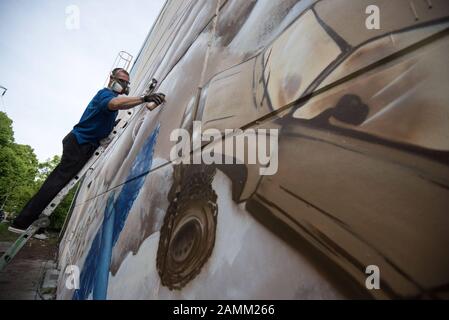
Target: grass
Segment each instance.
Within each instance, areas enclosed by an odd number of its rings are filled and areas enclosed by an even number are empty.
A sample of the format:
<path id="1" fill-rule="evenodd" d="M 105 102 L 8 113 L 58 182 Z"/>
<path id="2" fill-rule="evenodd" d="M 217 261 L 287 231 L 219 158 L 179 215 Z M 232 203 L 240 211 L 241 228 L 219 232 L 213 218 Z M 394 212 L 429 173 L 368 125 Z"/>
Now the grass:
<path id="1" fill-rule="evenodd" d="M 8 242 L 15 241 L 19 236 L 19 235 L 15 233 L 8 231 L 9 223 L 0 223 L 0 241 L 10 241 Z"/>

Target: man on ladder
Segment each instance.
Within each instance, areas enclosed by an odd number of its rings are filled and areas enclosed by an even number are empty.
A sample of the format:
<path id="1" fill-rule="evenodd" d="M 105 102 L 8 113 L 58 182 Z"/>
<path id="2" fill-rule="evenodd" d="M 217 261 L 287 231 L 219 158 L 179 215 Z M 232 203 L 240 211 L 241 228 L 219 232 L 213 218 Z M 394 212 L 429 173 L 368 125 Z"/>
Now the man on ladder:
<path id="1" fill-rule="evenodd" d="M 154 103 L 157 107 L 165 101 L 165 95 L 158 93 L 153 93 L 139 97 L 126 97 L 118 95 L 128 95 L 129 91 L 129 74 L 124 68 L 116 68 L 111 72 L 108 86 L 97 93 L 88 105 L 79 122 L 73 129 L 63 140 L 63 152 L 60 163 L 57 166 L 50 174 L 37 193 L 32 197 L 19 214 L 8 229 L 13 232 L 22 234 L 33 222 L 37 220 L 42 212 L 63 188 L 71 181 L 91 157 L 99 145 L 99 141 L 108 136 L 114 127 L 116 118 L 119 110 L 129 109 L 144 103 Z"/>

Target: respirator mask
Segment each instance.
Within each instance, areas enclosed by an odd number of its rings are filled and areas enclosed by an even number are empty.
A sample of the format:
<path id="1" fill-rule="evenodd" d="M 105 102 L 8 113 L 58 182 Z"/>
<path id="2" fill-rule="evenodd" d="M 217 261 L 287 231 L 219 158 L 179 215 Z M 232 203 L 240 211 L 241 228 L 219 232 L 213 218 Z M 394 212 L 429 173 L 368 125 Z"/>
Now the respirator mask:
<path id="1" fill-rule="evenodd" d="M 130 83 L 127 81 L 120 79 L 114 78 L 116 77 L 111 76 L 113 80 L 110 87 L 111 90 L 119 94 L 123 94 L 128 95 L 129 93 L 130 88 L 129 87 Z"/>

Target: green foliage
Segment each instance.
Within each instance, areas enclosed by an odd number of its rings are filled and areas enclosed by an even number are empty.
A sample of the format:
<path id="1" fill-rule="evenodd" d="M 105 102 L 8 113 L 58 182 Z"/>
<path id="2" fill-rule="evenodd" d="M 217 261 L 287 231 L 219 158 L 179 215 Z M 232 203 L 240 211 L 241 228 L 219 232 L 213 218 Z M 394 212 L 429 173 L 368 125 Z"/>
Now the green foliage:
<path id="1" fill-rule="evenodd" d="M 69 210 L 74 197 L 74 195 L 78 186 L 75 186 L 60 203 L 51 216 L 50 223 L 50 229 L 59 230 L 63 227 L 64 222 Z"/>
<path id="2" fill-rule="evenodd" d="M 37 170 L 38 162 L 33 150 L 30 146 L 17 144 L 14 141 L 12 126 L 12 122 L 4 112 L 0 112 L 0 205 L 7 211 L 15 210 L 18 203 L 13 200 L 17 197 L 17 189 L 24 186 L 34 187 L 35 183 L 35 177 Z"/>
<path id="3" fill-rule="evenodd" d="M 4 112 L 0 112 L 0 208 L 16 216 L 29 200 L 39 189 L 52 170 L 56 167 L 60 160 L 60 156 L 56 156 L 42 163 L 39 163 L 33 149 L 27 145 L 16 144 L 14 138 L 12 126 L 12 121 Z M 62 227 L 64 220 L 73 198 L 74 193 L 73 189 L 55 210 L 51 217 L 51 223 L 50 228 L 59 229 Z"/>
<path id="4" fill-rule="evenodd" d="M 9 225 L 5 223 L 0 223 L 0 240 L 3 241 L 15 241 L 17 238 L 17 234 L 8 231 L 8 227 Z"/>
<path id="5" fill-rule="evenodd" d="M 44 162 L 43 163 L 39 163 L 38 168 L 38 173 L 37 171 L 36 179 L 39 183 L 43 183 L 43 182 L 59 163 L 61 158 L 57 155 L 55 155 L 52 159 L 48 159 Z"/>
<path id="6" fill-rule="evenodd" d="M 75 191 L 77 187 L 76 185 L 67 195 L 56 208 L 53 212 L 50 219 L 50 228 L 57 230 L 61 229 L 64 223 L 67 214 L 73 199 Z M 60 162 L 60 156 L 56 155 L 52 159 L 48 159 L 44 162 L 38 165 L 38 171 L 36 175 L 36 181 L 39 188 L 48 176 Z M 38 189 L 37 187 L 36 193 Z"/>
<path id="7" fill-rule="evenodd" d="M 7 115 L 6 113 L 2 112 L 0 112 L 0 146 L 4 146 L 14 142 L 13 136 L 12 121 Z"/>

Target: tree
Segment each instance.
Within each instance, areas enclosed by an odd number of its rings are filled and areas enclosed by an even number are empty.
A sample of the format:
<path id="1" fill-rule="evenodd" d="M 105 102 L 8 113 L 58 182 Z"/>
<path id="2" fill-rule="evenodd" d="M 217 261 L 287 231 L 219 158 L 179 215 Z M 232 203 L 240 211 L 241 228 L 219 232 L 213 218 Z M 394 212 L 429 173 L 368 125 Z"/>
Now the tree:
<path id="1" fill-rule="evenodd" d="M 38 162 L 33 150 L 30 146 L 18 144 L 14 143 L 14 135 L 12 127 L 12 121 L 5 112 L 0 112 L 0 206 L 8 211 L 14 210 L 16 204 L 14 200 L 16 193 L 16 189 L 21 186 L 27 185 L 33 187 L 35 176 L 37 172 L 37 168 Z"/>
<path id="2" fill-rule="evenodd" d="M 8 194 L 8 186 L 14 183 L 14 179 L 13 175 L 15 171 L 14 164 L 15 156 L 13 151 L 10 147 L 14 141 L 12 125 L 12 120 L 4 112 L 0 112 L 0 200 L 3 204 Z"/>
<path id="3" fill-rule="evenodd" d="M 49 175 L 55 168 L 59 163 L 61 159 L 60 156 L 56 155 L 51 158 L 52 159 L 47 159 L 45 162 L 39 163 L 38 167 L 38 171 L 36 177 L 37 182 L 42 184 Z"/>
<path id="4" fill-rule="evenodd" d="M 0 146 L 2 147 L 10 144 L 14 142 L 12 124 L 12 120 L 8 117 L 6 113 L 2 112 L 0 112 Z"/>
<path id="5" fill-rule="evenodd" d="M 50 218 L 50 228 L 57 230 L 61 229 L 65 220 L 67 214 L 70 208 L 71 203 L 72 203 L 76 187 L 74 187 L 54 210 Z M 42 163 L 40 163 L 38 167 L 39 169 L 36 175 L 37 189 L 36 187 L 35 193 L 37 191 L 48 176 L 60 162 L 60 156 L 55 156 Z"/>
<path id="6" fill-rule="evenodd" d="M 12 127 L 12 121 L 5 112 L 0 112 L 0 207 L 6 211 L 15 214 L 19 212 L 39 189 L 52 170 L 57 166 L 60 161 L 60 156 L 55 156 L 42 163 L 39 163 L 33 149 L 29 146 L 15 143 L 14 134 Z M 51 228 L 57 229 L 61 228 L 73 198 L 74 190 L 72 190 L 54 211 L 51 217 Z"/>

